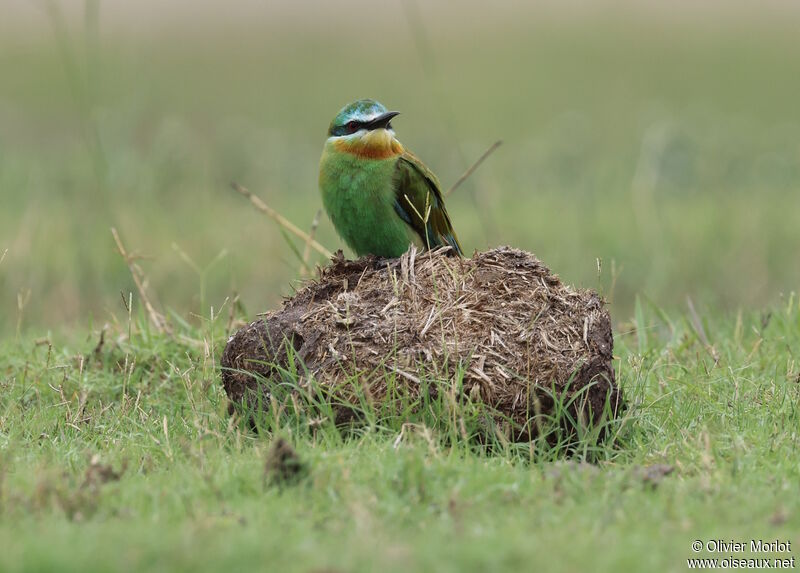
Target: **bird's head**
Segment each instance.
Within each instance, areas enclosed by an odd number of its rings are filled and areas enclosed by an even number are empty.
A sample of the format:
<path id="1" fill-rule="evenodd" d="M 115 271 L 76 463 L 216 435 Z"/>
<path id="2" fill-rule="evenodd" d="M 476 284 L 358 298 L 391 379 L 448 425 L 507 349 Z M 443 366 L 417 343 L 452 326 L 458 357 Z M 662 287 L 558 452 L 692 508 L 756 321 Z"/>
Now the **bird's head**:
<path id="1" fill-rule="evenodd" d="M 331 122 L 328 132 L 328 141 L 333 144 L 338 151 L 345 152 L 369 158 L 388 158 L 403 152 L 402 145 L 395 138 L 391 120 L 400 113 L 387 110 L 385 106 L 376 101 L 369 99 L 363 99 L 351 103 L 341 109 Z"/>

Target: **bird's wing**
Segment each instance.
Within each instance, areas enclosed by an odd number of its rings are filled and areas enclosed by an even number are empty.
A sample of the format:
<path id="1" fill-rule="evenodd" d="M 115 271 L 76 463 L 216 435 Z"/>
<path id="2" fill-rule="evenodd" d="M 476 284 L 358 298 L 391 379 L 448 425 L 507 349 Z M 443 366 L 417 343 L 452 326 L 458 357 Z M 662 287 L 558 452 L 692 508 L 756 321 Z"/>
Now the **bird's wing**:
<path id="1" fill-rule="evenodd" d="M 394 207 L 399 216 L 421 237 L 423 243 L 430 248 L 448 245 L 461 257 L 462 250 L 446 210 L 437 178 L 416 156 L 406 151 L 397 159 L 393 180 L 395 195 Z"/>

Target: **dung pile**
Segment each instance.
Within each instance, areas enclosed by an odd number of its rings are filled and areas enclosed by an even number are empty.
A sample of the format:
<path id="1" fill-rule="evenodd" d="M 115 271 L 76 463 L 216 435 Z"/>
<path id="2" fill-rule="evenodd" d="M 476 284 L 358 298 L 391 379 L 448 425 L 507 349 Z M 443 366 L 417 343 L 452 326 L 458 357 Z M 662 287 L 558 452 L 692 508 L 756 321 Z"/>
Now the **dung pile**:
<path id="1" fill-rule="evenodd" d="M 420 253 L 412 249 L 398 259 L 364 258 L 350 262 L 338 254 L 329 266 L 275 311 L 241 329 L 230 338 L 221 360 L 223 386 L 233 404 L 250 408 L 269 407 L 271 395 L 293 367 L 290 362 L 301 363 L 299 387 L 313 380 L 336 397 L 334 410 L 338 423 L 350 420 L 359 392 L 377 402 L 386 399 L 388 381 L 414 398 L 424 388 L 429 393 L 458 390 L 457 400 L 480 400 L 494 410 L 512 439 L 527 440 L 537 434 L 535 417 L 552 415 L 557 399 L 566 404 L 573 420 L 597 420 L 608 403 L 612 417 L 623 409 L 612 363 L 612 334 L 609 315 L 596 292 L 568 287 L 532 254 L 503 246 L 465 259 L 446 256 L 442 251 Z"/>

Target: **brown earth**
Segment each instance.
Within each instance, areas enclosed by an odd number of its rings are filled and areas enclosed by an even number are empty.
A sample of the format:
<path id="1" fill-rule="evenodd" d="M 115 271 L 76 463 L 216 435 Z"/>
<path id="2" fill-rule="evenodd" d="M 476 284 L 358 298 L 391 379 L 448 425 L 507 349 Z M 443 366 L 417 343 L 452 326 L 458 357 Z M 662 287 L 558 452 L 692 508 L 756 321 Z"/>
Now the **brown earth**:
<path id="1" fill-rule="evenodd" d="M 329 392 L 337 424 L 356 419 L 358 399 L 386 405 L 389 395 L 416 398 L 424 390 L 434 397 L 445 391 L 458 401 L 483 401 L 511 439 L 526 440 L 536 436 L 541 423 L 553 413 L 557 399 L 569 404 L 570 424 L 590 424 L 622 412 L 622 393 L 616 385 L 612 359 L 613 340 L 609 314 L 595 291 L 575 289 L 563 283 L 532 254 L 503 246 L 465 259 L 445 256 L 443 251 L 419 253 L 413 249 L 398 259 L 363 258 L 352 262 L 338 254 L 316 280 L 308 282 L 279 309 L 239 330 L 229 340 L 222 357 L 222 383 L 233 405 L 240 408 L 297 407 L 296 393 L 312 387 L 311 380 Z"/>

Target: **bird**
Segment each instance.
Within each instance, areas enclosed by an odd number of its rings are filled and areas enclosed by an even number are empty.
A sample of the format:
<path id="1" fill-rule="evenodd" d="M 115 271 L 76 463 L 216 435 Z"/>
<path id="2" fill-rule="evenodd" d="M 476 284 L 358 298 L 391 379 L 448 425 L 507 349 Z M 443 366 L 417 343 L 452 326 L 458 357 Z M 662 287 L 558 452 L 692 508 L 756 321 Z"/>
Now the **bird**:
<path id="1" fill-rule="evenodd" d="M 418 158 L 404 147 L 395 136 L 391 121 L 400 114 L 371 99 L 361 99 L 344 106 L 331 121 L 319 164 L 319 185 L 324 207 L 338 234 L 357 256 L 373 255 L 384 258 L 396 258 L 406 252 L 412 244 L 423 250 L 449 246 L 448 254 L 463 256 L 462 249 L 445 207 L 440 185 L 434 173 Z"/>

